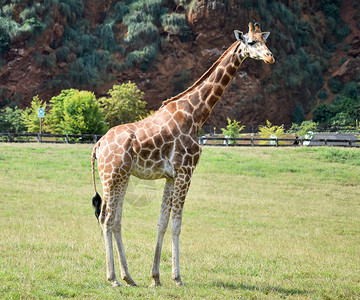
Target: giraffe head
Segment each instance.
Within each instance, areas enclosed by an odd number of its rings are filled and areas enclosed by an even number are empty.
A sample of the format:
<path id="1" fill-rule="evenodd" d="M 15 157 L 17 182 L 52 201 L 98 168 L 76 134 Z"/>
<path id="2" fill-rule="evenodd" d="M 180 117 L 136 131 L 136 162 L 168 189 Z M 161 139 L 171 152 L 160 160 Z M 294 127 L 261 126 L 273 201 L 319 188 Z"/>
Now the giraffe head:
<path id="1" fill-rule="evenodd" d="M 258 23 L 252 24 L 250 21 L 249 26 L 249 31 L 247 34 L 243 34 L 243 32 L 236 30 L 234 32 L 237 40 L 243 44 L 243 47 L 241 47 L 244 57 L 250 57 L 257 60 L 263 60 L 265 63 L 270 64 L 274 63 L 275 61 L 274 57 L 265 44 L 266 40 L 270 34 L 270 32 L 261 32 L 260 26 Z"/>

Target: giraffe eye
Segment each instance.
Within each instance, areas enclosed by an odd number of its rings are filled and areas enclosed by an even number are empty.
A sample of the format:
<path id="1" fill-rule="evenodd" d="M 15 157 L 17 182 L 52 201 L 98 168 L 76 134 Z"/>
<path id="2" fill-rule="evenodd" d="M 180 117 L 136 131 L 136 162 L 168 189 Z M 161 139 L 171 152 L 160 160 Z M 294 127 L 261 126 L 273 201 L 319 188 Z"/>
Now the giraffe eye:
<path id="1" fill-rule="evenodd" d="M 254 41 L 250 41 L 252 42 L 248 42 L 248 45 L 252 46 L 257 43 Z"/>

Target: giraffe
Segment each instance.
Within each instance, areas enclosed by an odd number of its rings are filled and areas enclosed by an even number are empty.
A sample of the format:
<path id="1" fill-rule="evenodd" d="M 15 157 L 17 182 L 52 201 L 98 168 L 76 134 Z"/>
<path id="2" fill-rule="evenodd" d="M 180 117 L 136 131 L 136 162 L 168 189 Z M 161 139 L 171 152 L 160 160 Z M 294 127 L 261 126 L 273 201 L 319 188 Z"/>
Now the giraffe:
<path id="1" fill-rule="evenodd" d="M 95 212 L 102 229 L 105 242 L 107 278 L 113 286 L 120 286 L 114 270 L 113 237 L 114 236 L 118 251 L 120 264 L 121 278 L 130 286 L 137 286 L 130 275 L 125 255 L 121 232 L 121 222 L 124 198 L 130 176 L 135 176 L 141 179 L 152 180 L 164 178 L 165 184 L 157 227 L 157 238 L 152 270 L 151 269 L 152 286 L 161 286 L 159 267 L 163 241 L 171 215 L 172 257 L 172 278 L 177 285 L 183 285 L 180 274 L 179 251 L 179 239 L 181 228 L 183 207 L 194 170 L 199 160 L 202 151 L 196 140 L 197 133 L 208 117 L 235 73 L 245 58 L 249 57 L 270 64 L 274 63 L 274 57 L 265 44 L 270 32 L 262 32 L 258 23 L 249 23 L 249 31 L 245 34 L 239 30 L 234 31 L 236 40 L 204 74 L 201 78 L 185 91 L 174 97 L 163 102 L 159 110 L 150 116 L 138 122 L 113 127 L 97 142 L 93 149 L 91 157 L 92 175 L 95 195 L 92 200 Z M 97 192 L 95 182 L 95 159 L 97 159 L 99 175 L 103 186 L 103 201 Z"/>

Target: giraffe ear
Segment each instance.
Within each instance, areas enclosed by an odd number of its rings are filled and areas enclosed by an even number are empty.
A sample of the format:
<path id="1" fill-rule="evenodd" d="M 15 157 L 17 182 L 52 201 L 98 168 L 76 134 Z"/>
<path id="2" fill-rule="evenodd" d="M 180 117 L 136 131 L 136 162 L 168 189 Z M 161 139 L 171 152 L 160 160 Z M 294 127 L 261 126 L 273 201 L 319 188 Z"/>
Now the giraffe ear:
<path id="1" fill-rule="evenodd" d="M 243 33 L 244 32 L 242 32 L 238 30 L 234 30 L 234 33 L 237 40 L 241 42 L 246 43 L 247 40 Z"/>
<path id="2" fill-rule="evenodd" d="M 266 41 L 270 34 L 270 32 L 262 32 L 262 36 L 264 40 L 265 41 Z"/>

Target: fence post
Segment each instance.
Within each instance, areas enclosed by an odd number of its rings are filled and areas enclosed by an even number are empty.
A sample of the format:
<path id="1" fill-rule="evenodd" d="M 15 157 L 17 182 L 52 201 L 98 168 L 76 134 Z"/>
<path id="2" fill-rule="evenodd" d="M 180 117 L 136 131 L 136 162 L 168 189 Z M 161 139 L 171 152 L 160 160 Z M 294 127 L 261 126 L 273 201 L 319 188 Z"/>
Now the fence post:
<path id="1" fill-rule="evenodd" d="M 254 147 L 254 140 L 252 136 L 251 139 L 251 147 Z"/>
<path id="2" fill-rule="evenodd" d="M 93 142 L 96 143 L 97 141 L 97 135 L 95 135 L 97 134 L 93 135 Z"/>
<path id="3" fill-rule="evenodd" d="M 39 132 L 37 135 L 37 142 L 40 143 L 41 141 L 41 136 Z"/>
<path id="4" fill-rule="evenodd" d="M 230 146 L 229 145 L 228 137 L 224 138 L 226 139 L 226 146 Z"/>
<path id="5" fill-rule="evenodd" d="M 278 147 L 278 138 L 276 138 L 275 141 L 275 146 Z"/>
<path id="6" fill-rule="evenodd" d="M 69 141 L 69 137 L 67 133 L 66 132 L 65 141 L 68 145 Z"/>
<path id="7" fill-rule="evenodd" d="M 327 139 L 325 137 L 324 142 L 324 146 L 327 146 Z"/>

